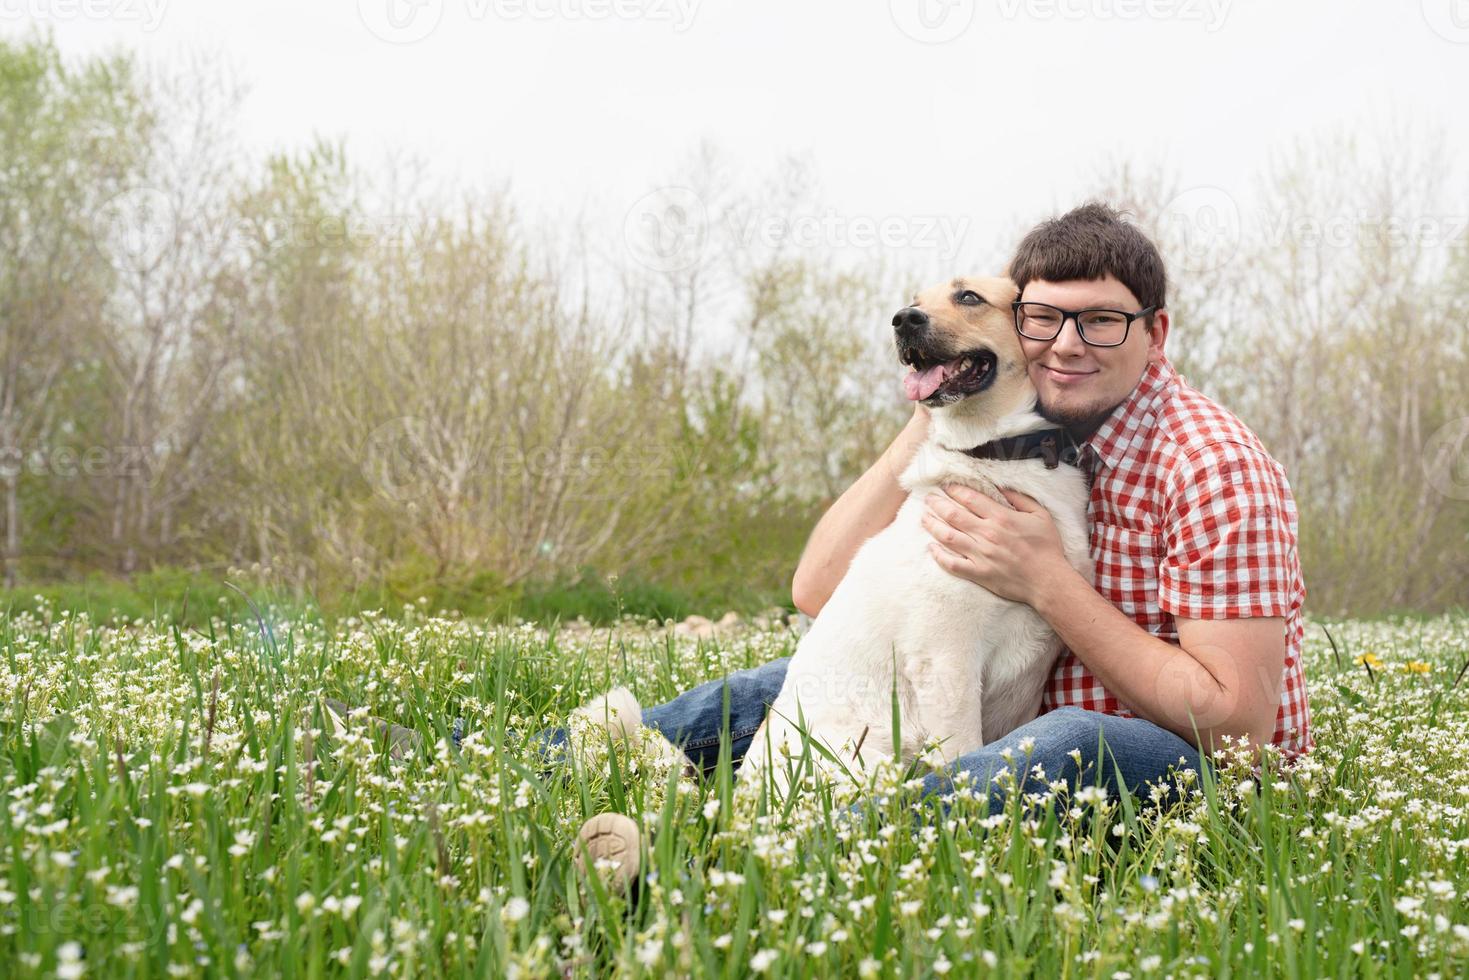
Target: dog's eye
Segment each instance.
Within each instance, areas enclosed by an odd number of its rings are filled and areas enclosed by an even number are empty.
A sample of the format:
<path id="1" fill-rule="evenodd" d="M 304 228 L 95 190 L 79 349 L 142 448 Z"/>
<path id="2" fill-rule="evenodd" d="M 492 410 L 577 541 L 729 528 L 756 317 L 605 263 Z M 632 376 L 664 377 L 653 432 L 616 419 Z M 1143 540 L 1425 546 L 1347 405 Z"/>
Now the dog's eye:
<path id="1" fill-rule="evenodd" d="M 975 292 L 971 290 L 964 290 L 958 294 L 957 302 L 962 305 L 978 305 L 984 302 L 983 298 Z"/>

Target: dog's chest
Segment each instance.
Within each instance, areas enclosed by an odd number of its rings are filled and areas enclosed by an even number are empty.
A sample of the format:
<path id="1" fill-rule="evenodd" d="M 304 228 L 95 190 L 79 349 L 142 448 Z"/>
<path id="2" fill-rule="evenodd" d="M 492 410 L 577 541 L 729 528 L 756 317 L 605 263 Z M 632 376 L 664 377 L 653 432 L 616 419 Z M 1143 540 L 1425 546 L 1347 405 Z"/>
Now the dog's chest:
<path id="1" fill-rule="evenodd" d="M 862 602 L 863 628 L 885 638 L 909 660 L 932 655 L 952 656 L 956 650 L 970 650 L 977 656 L 1005 641 L 1002 628 L 1007 610 L 1028 608 L 997 596 L 981 586 L 948 572 L 936 562 L 931 550 L 935 541 L 923 524 L 926 503 L 923 494 L 914 493 L 904 502 L 892 524 L 864 546 L 848 573 L 853 579 L 853 599 Z"/>

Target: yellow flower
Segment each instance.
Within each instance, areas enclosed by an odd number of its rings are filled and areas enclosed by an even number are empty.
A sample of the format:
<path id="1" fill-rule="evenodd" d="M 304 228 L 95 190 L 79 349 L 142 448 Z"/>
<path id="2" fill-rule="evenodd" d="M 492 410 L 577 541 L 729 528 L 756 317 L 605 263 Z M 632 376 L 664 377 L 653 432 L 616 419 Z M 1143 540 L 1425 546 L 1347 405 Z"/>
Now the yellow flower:
<path id="1" fill-rule="evenodd" d="M 1379 668 L 1383 666 L 1383 661 L 1374 653 L 1369 651 L 1355 658 L 1355 663 L 1360 665 L 1364 663 L 1373 668 Z"/>
<path id="2" fill-rule="evenodd" d="M 1432 669 L 1432 665 L 1426 662 L 1414 660 L 1410 660 L 1402 666 L 1405 671 L 1417 673 L 1429 673 Z"/>

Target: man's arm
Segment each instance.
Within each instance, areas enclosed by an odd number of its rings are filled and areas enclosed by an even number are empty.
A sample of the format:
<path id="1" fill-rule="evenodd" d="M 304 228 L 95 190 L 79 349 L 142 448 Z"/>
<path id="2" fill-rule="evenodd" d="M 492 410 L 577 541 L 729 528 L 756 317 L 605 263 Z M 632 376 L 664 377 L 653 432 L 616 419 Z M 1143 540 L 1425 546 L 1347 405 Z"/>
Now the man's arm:
<path id="1" fill-rule="evenodd" d="M 1216 620 L 1176 618 L 1180 642 L 1176 645 L 1150 634 L 1095 591 L 1081 575 L 1073 573 L 1035 597 L 1035 607 L 1097 679 L 1134 712 L 1209 752 L 1223 748 L 1222 736 L 1245 740 L 1256 746 L 1272 741 L 1280 700 L 1286 648 L 1283 617 Z"/>
<path id="2" fill-rule="evenodd" d="M 928 410 L 916 404 L 914 413 L 905 427 L 873 465 L 833 503 L 811 534 L 794 575 L 792 585 L 792 597 L 797 609 L 814 618 L 835 590 L 861 545 L 892 522 L 906 497 L 897 479 L 928 434 Z"/>
<path id="3" fill-rule="evenodd" d="M 1007 597 L 1033 606 L 1096 678 L 1134 713 L 1209 751 L 1222 747 L 1223 734 L 1261 745 L 1273 739 L 1286 651 L 1283 617 L 1196 619 L 1175 615 L 1180 640 L 1177 645 L 1150 634 L 1096 591 L 1091 582 L 1067 563 L 1050 513 L 1028 497 L 1007 491 L 1013 510 L 963 487 L 953 487 L 929 502 L 934 511 L 923 519 L 935 540 L 930 549 L 940 567 Z"/>
<path id="4" fill-rule="evenodd" d="M 1284 621 L 1289 610 L 1295 529 L 1288 489 L 1269 457 L 1251 448 L 1222 442 L 1194 455 L 1169 475 L 1161 531 L 1166 550 L 1159 566 L 1159 603 L 1176 621 L 1180 640 L 1177 646 L 1148 633 L 1096 591 L 1091 582 L 1067 563 L 1050 513 L 1028 496 L 1005 490 L 1009 508 L 961 486 L 931 494 L 923 524 L 935 539 L 930 548 L 940 566 L 1008 598 L 1031 605 L 1047 620 L 1087 668 L 1135 713 L 1192 741 L 1196 729 L 1205 750 L 1219 747 L 1219 735 L 1243 736 L 1256 744 L 1271 741 L 1279 708 L 1286 652 Z"/>

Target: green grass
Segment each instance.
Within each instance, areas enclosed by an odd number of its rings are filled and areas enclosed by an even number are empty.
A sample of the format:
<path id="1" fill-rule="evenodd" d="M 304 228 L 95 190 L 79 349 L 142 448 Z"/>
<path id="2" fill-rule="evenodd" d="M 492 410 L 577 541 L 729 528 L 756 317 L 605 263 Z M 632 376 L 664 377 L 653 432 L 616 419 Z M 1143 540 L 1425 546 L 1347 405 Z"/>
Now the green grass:
<path id="1" fill-rule="evenodd" d="M 47 605 L 0 620 L 3 669 L 0 732 L 0 960 L 6 975 L 606 975 L 873 975 L 1250 976 L 1462 976 L 1469 968 L 1469 680 L 1454 683 L 1469 653 L 1469 619 L 1330 624 L 1335 653 L 1320 622 L 1309 626 L 1307 660 L 1318 749 L 1293 775 L 1258 779 L 1236 766 L 1200 774 L 1182 805 L 1157 814 L 1116 799 L 989 818 L 961 795 L 946 818 L 892 786 L 851 830 L 835 818 L 845 800 L 836 790 L 815 790 L 754 819 L 732 803 L 730 767 L 698 784 L 636 750 L 600 746 L 592 765 L 543 774 L 525 737 L 613 683 L 629 683 L 645 703 L 790 651 L 789 633 L 747 631 L 713 645 L 674 638 L 629 620 L 614 630 L 572 633 L 428 618 L 410 608 L 398 619 L 368 614 L 330 627 L 269 610 L 180 630 L 163 622 L 106 629 Z M 575 871 L 569 845 L 584 816 L 609 808 L 635 814 L 650 837 L 647 884 L 627 900 Z M 422 748 L 396 763 L 365 737 L 333 735 L 318 708 L 317 694 L 333 695 L 427 734 Z M 457 717 L 469 736 L 459 754 L 442 742 Z"/>
<path id="2" fill-rule="evenodd" d="M 499 622 L 529 621 L 548 623 L 581 620 L 605 626 L 626 619 L 682 619 L 691 613 L 735 611 L 748 616 L 777 607 L 794 612 L 787 590 L 691 588 L 632 576 L 604 575 L 591 568 L 555 579 L 523 581 L 507 587 L 495 574 L 481 571 L 440 574 L 414 567 L 398 568 L 374 586 L 330 588 L 321 595 L 303 593 L 284 583 L 250 579 L 242 574 L 201 571 L 164 567 L 126 578 L 96 574 L 73 580 L 0 591 L 0 613 L 34 612 L 44 607 L 85 613 L 93 623 L 161 620 L 204 629 L 215 616 L 248 617 L 249 604 L 236 589 L 242 589 L 295 618 L 319 619 L 330 623 L 371 610 L 397 616 L 410 607 Z"/>

